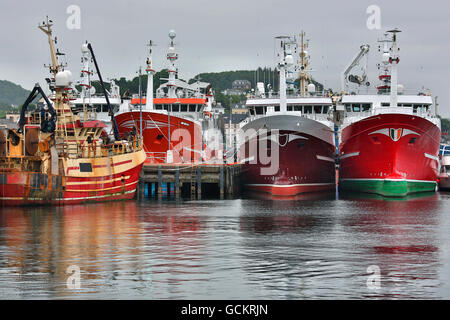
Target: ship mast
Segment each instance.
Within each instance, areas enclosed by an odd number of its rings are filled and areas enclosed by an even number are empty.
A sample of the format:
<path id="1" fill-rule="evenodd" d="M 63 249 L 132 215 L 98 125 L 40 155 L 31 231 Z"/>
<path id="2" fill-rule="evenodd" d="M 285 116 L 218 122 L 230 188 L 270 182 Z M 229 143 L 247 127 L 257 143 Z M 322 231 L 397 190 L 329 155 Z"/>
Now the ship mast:
<path id="1" fill-rule="evenodd" d="M 55 49 L 54 47 L 54 43 L 52 37 L 52 30 L 51 28 L 53 24 L 52 20 L 49 20 L 47 15 L 46 20 L 48 21 L 43 21 L 42 25 L 38 26 L 40 30 L 41 30 L 48 36 L 48 40 L 50 48 L 50 52 L 51 56 L 52 64 L 50 67 L 50 72 L 55 76 L 59 71 L 60 65 L 59 67 Z"/>
<path id="2" fill-rule="evenodd" d="M 287 87 L 286 82 L 286 73 L 287 67 L 293 64 L 293 58 L 291 54 L 286 52 L 286 44 L 290 38 L 286 36 L 279 36 L 275 38 L 280 40 L 280 48 L 278 68 L 279 72 L 279 78 L 280 84 L 279 82 L 280 98 L 280 112 L 285 113 L 287 110 L 287 95 L 286 91 Z"/>
<path id="3" fill-rule="evenodd" d="M 89 63 L 91 58 L 90 55 L 87 42 L 83 44 L 81 49 L 82 53 L 82 57 L 81 59 L 82 63 L 82 67 L 81 74 L 82 80 L 79 86 L 82 86 L 82 90 L 81 95 L 83 107 L 84 121 L 87 121 L 87 115 L 88 111 L 86 105 L 86 98 L 89 102 L 87 103 L 90 104 L 91 92 L 91 86 L 90 77 L 92 74 Z"/>
<path id="4" fill-rule="evenodd" d="M 52 63 L 49 67 L 50 71 L 53 75 L 55 87 L 54 108 L 58 117 L 56 124 L 56 137 L 68 141 L 69 131 L 72 136 L 75 125 L 75 118 L 72 112 L 69 104 L 70 98 L 70 91 L 69 89 L 72 82 L 72 73 L 68 70 L 64 70 L 63 65 L 59 64 L 57 56 L 62 54 L 55 50 L 54 44 L 56 43 L 56 38 L 52 40 L 52 28 L 53 22 L 47 18 L 41 25 L 38 25 L 39 29 L 43 31 L 47 35 L 49 44 Z M 58 140 L 60 151 L 64 151 L 64 146 L 65 144 Z M 78 135 L 75 135 L 76 144 L 78 145 Z M 69 123 L 72 127 L 67 127 Z"/>
<path id="5" fill-rule="evenodd" d="M 397 41 L 396 37 L 397 33 L 402 32 L 400 31 L 401 30 L 396 29 L 388 31 L 388 33 L 392 33 L 392 40 L 391 55 L 389 61 L 391 65 L 391 80 L 390 103 L 390 107 L 397 107 L 398 95 L 398 73 L 397 66 L 399 62 L 398 50 L 397 45 Z"/>
<path id="6" fill-rule="evenodd" d="M 154 44 L 153 44 L 152 40 L 150 40 L 147 46 L 149 47 L 149 55 L 147 59 L 147 67 L 145 71 L 147 72 L 148 78 L 147 84 L 146 101 L 145 110 L 153 110 L 153 77 L 155 73 L 155 71 L 152 66 L 152 48 Z"/>
<path id="7" fill-rule="evenodd" d="M 308 74 L 309 60 L 307 54 L 308 42 L 304 40 L 305 34 L 306 33 L 302 31 L 300 34 L 301 42 L 300 51 L 299 56 L 300 54 L 300 69 L 299 78 L 300 94 L 301 96 L 305 96 L 307 91 L 307 86 L 309 82 L 311 79 L 310 75 Z"/>
<path id="8" fill-rule="evenodd" d="M 170 42 L 170 46 L 168 50 L 167 57 L 168 60 L 170 65 L 168 70 L 169 74 L 168 85 L 167 83 L 168 89 L 168 98 L 177 98 L 176 93 L 176 87 L 175 83 L 177 70 L 175 65 L 175 61 L 178 59 L 178 55 L 175 50 L 174 45 L 174 39 L 176 36 L 176 34 L 174 30 L 170 30 L 169 33 Z"/>

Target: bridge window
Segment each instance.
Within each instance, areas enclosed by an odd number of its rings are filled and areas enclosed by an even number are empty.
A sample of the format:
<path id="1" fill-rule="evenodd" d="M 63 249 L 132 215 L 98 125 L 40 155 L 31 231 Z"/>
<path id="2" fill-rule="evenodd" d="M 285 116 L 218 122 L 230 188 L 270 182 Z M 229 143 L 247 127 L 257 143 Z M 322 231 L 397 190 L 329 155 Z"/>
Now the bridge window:
<path id="1" fill-rule="evenodd" d="M 92 164 L 90 163 L 81 163 L 79 164 L 80 172 L 92 172 Z"/>
<path id="2" fill-rule="evenodd" d="M 317 114 L 321 114 L 322 112 L 322 106 L 318 105 L 315 105 L 314 108 L 314 113 Z"/>
<path id="3" fill-rule="evenodd" d="M 255 111 L 256 115 L 263 115 L 264 113 L 264 111 L 265 107 L 261 107 L 261 106 L 259 107 L 255 107 Z"/>
<path id="4" fill-rule="evenodd" d="M 369 111 L 371 107 L 371 104 L 365 103 L 367 104 L 362 104 L 361 107 L 362 107 L 362 111 Z"/>
<path id="5" fill-rule="evenodd" d="M 180 108 L 180 105 L 176 104 L 172 105 L 172 111 L 175 112 L 179 112 Z"/>
<path id="6" fill-rule="evenodd" d="M 181 112 L 187 112 L 188 108 L 189 107 L 185 104 L 182 104 L 181 107 Z"/>
<path id="7" fill-rule="evenodd" d="M 413 107 L 413 112 L 416 113 L 417 113 L 418 109 L 420 109 L 428 111 L 428 110 L 430 106 L 430 105 L 425 104 L 425 105 L 418 104 L 414 104 Z"/>
<path id="8" fill-rule="evenodd" d="M 287 110 L 290 111 L 302 111 L 302 106 L 300 105 L 291 105 L 287 107 Z"/>
<path id="9" fill-rule="evenodd" d="M 302 108 L 304 109 L 304 113 L 307 114 L 312 114 L 313 107 L 311 106 L 313 105 L 306 105 Z"/>
<path id="10" fill-rule="evenodd" d="M 190 104 L 189 107 L 189 112 L 195 112 L 196 110 L 196 105 Z"/>

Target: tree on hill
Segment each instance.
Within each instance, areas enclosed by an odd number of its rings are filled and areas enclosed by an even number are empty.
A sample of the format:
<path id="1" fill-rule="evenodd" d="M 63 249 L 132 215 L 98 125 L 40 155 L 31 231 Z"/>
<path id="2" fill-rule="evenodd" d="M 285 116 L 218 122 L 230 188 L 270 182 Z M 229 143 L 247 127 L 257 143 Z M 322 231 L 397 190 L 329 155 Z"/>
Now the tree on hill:
<path id="1" fill-rule="evenodd" d="M 279 90 L 279 76 L 277 70 L 270 68 L 259 68 L 256 70 L 247 70 L 229 71 L 214 73 L 201 73 L 189 81 L 190 83 L 194 82 L 198 78 L 202 81 L 211 83 L 212 88 L 215 90 L 216 94 L 232 87 L 233 80 L 246 80 L 250 81 L 252 89 L 256 87 L 256 82 L 264 82 L 266 85 L 271 83 L 272 90 L 276 92 Z M 316 84 L 316 89 L 319 91 L 323 90 L 323 85 L 312 78 L 312 83 Z M 294 82 L 297 87 L 299 86 L 299 81 L 298 79 Z"/>
<path id="2" fill-rule="evenodd" d="M 445 119 L 440 116 L 437 116 L 440 118 L 441 122 L 441 131 L 444 132 L 449 132 L 450 130 L 450 119 Z"/>
<path id="3" fill-rule="evenodd" d="M 139 76 L 135 76 L 132 80 L 128 80 L 124 77 L 117 79 L 112 79 L 120 88 L 120 92 L 122 96 L 126 93 L 130 96 L 133 94 L 139 94 Z M 154 77 L 153 88 L 154 93 L 161 84 L 166 82 L 168 80 L 162 80 L 168 78 L 169 74 L 167 68 L 155 73 Z M 144 72 L 141 77 L 141 86 L 142 94 L 145 95 L 147 86 L 147 76 Z M 91 85 L 95 87 L 97 93 L 102 93 L 102 89 L 99 80 L 94 80 Z M 108 91 L 110 82 L 105 82 L 105 85 Z"/>
<path id="4" fill-rule="evenodd" d="M 30 92 L 18 85 L 6 80 L 0 80 L 0 106 L 3 106 L 20 105 L 24 103 Z"/>
<path id="5" fill-rule="evenodd" d="M 276 70 L 269 68 L 259 68 L 256 70 L 246 70 L 228 71 L 213 73 L 203 73 L 199 74 L 189 81 L 191 83 L 195 82 L 197 78 L 201 81 L 210 83 L 216 94 L 232 87 L 233 81 L 238 80 L 247 80 L 251 83 L 251 87 L 255 89 L 256 82 L 260 82 L 271 83 L 274 90 L 278 90 L 278 74 Z"/>
<path id="6" fill-rule="evenodd" d="M 221 92 L 227 89 L 231 89 L 233 81 L 238 80 L 247 80 L 251 83 L 251 87 L 255 88 L 257 82 L 264 82 L 266 85 L 270 83 L 273 91 L 277 92 L 279 79 L 277 70 L 270 68 L 259 68 L 256 70 L 246 70 L 228 71 L 213 73 L 202 73 L 197 75 L 187 82 L 191 84 L 197 81 L 207 82 L 210 83 L 216 95 L 216 100 L 220 101 L 223 99 L 220 95 Z M 139 77 L 135 76 L 133 79 L 129 80 L 123 77 L 114 80 L 119 87 L 122 95 L 126 92 L 130 95 L 139 93 Z M 154 84 L 153 88 L 154 92 L 162 84 L 168 81 L 168 70 L 164 69 L 154 74 Z M 142 82 L 142 91 L 145 95 L 147 83 L 147 75 L 143 74 L 141 78 Z M 93 84 L 97 92 L 101 93 L 101 87 L 99 81 L 94 81 Z M 312 81 L 316 86 L 317 90 L 322 90 L 324 86 L 313 79 Z M 105 83 L 107 87 L 109 87 L 109 83 Z M 298 86 L 298 79 L 295 84 Z M 239 99 L 235 97 L 234 100 Z"/>

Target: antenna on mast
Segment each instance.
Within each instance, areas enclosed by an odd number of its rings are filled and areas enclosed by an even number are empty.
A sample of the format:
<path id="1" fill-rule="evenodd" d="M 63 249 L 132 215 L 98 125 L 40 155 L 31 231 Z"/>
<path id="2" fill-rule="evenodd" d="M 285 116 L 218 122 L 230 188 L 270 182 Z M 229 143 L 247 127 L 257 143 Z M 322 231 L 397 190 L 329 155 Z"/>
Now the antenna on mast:
<path id="1" fill-rule="evenodd" d="M 402 32 L 398 29 L 388 30 L 387 32 L 392 34 L 392 43 L 390 55 L 389 60 L 389 64 L 391 64 L 391 80 L 390 103 L 390 107 L 397 107 L 398 93 L 398 77 L 397 66 L 399 62 L 397 43 L 397 33 Z"/>
<path id="2" fill-rule="evenodd" d="M 44 67 L 48 67 L 50 71 L 54 76 L 62 69 L 68 65 L 66 64 L 59 64 L 58 60 L 58 56 L 64 56 L 65 54 L 58 51 L 57 49 L 55 52 L 56 36 L 54 40 L 53 38 L 52 40 L 52 31 L 53 21 L 46 16 L 46 20 L 45 20 L 40 24 L 37 27 L 47 35 L 50 48 L 51 59 L 52 61 L 51 65 L 45 65 L 44 63 Z"/>
<path id="3" fill-rule="evenodd" d="M 149 54 L 146 61 L 147 65 L 146 72 L 155 72 L 152 66 L 152 55 L 153 47 L 156 46 L 153 41 L 154 40 L 149 40 L 147 47 L 149 47 Z"/>
<path id="4" fill-rule="evenodd" d="M 149 48 L 149 55 L 147 58 L 147 67 L 145 71 L 147 72 L 147 81 L 146 100 L 145 109 L 148 110 L 152 110 L 153 108 L 153 77 L 155 73 L 155 70 L 153 69 L 152 62 L 152 54 L 153 46 L 155 46 L 154 42 L 151 39 L 147 45 Z"/>
<path id="5" fill-rule="evenodd" d="M 174 45 L 174 38 L 176 37 L 176 33 L 174 30 L 170 30 L 168 35 L 170 39 L 170 45 L 168 50 L 167 57 L 168 60 L 170 65 L 169 68 L 169 78 L 167 86 L 168 88 L 168 97 L 171 98 L 177 98 L 175 81 L 176 79 L 177 69 L 175 65 L 175 61 L 178 59 L 178 55 L 175 50 Z"/>
<path id="6" fill-rule="evenodd" d="M 299 52 L 300 60 L 300 67 L 299 80 L 300 94 L 301 96 L 305 96 L 307 91 L 307 86 L 311 80 L 311 77 L 309 73 L 309 59 L 307 50 L 309 46 L 309 39 L 305 40 L 305 35 L 307 34 L 303 31 L 301 31 L 300 35 L 299 33 L 300 39 L 300 54 Z"/>

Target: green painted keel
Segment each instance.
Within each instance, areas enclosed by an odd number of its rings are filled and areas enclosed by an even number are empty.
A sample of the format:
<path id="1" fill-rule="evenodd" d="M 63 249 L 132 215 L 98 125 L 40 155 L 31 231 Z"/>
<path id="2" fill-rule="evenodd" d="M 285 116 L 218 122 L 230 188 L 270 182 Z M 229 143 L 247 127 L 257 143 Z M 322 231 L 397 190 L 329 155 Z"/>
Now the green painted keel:
<path id="1" fill-rule="evenodd" d="M 436 191 L 437 183 L 428 181 L 400 180 L 369 179 L 365 180 L 365 179 L 346 179 L 342 180 L 339 180 L 339 189 L 345 191 L 352 191 L 378 194 L 387 197 L 402 197 L 413 193 L 426 192 L 432 192 Z"/>

